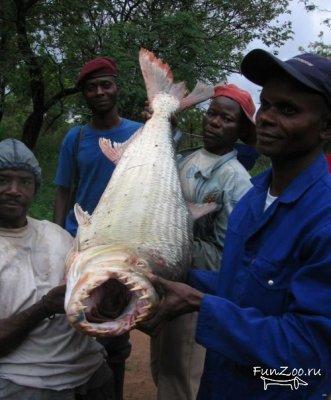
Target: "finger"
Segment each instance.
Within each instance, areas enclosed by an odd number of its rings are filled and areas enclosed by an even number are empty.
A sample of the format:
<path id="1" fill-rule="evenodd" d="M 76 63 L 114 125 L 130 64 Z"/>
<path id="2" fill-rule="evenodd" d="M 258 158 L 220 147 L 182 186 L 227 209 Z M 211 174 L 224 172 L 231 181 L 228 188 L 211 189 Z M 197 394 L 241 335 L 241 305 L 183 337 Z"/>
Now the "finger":
<path id="1" fill-rule="evenodd" d="M 147 112 L 148 111 L 143 111 L 141 114 L 142 118 L 145 120 L 147 120 L 151 118 L 151 113 Z"/>
<path id="2" fill-rule="evenodd" d="M 171 290 L 174 284 L 174 282 L 163 278 L 159 276 L 149 273 L 147 276 L 150 281 L 151 281 L 153 285 L 162 290 L 165 291 Z"/>
<path id="3" fill-rule="evenodd" d="M 161 320 L 160 323 L 154 326 L 153 324 L 153 326 L 143 323 L 137 324 L 136 329 L 137 329 L 146 334 L 152 337 L 154 337 L 158 336 L 161 332 L 166 322 L 165 320 Z"/>

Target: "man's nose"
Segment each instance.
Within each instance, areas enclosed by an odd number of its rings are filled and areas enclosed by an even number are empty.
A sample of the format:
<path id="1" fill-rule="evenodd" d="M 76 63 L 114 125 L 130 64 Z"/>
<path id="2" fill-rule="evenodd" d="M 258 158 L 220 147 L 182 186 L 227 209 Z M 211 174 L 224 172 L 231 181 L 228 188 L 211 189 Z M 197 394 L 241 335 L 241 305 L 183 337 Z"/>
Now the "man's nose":
<path id="1" fill-rule="evenodd" d="M 222 120 L 220 116 L 211 116 L 209 120 L 209 124 L 216 127 L 220 127 L 222 124 Z"/>
<path id="2" fill-rule="evenodd" d="M 97 85 L 97 95 L 102 95 L 104 92 L 103 87 L 101 85 Z"/>
<path id="3" fill-rule="evenodd" d="M 275 125 L 276 121 L 276 116 L 275 109 L 272 107 L 267 108 L 269 109 L 259 109 L 256 116 L 256 124 L 257 126 L 270 125 Z"/>
<path id="4" fill-rule="evenodd" d="M 21 196 L 21 192 L 19 183 L 15 180 L 12 180 L 8 185 L 6 190 L 6 194 L 17 197 Z"/>

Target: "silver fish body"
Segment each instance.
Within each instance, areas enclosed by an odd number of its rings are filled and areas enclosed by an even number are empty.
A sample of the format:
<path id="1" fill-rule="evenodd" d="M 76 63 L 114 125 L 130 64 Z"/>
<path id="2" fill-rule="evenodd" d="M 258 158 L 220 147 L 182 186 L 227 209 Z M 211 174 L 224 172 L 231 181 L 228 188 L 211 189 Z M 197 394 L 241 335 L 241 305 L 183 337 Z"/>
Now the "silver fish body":
<path id="1" fill-rule="evenodd" d="M 76 214 L 79 224 L 78 234 L 73 248 L 67 258 L 67 287 L 65 306 L 69 321 L 78 329 L 90 335 L 119 335 L 131 329 L 149 315 L 158 301 L 158 296 L 147 276 L 151 273 L 173 280 L 180 280 L 184 277 L 190 261 L 192 239 L 191 218 L 182 193 L 176 162 L 170 122 L 171 114 L 180 108 L 180 101 L 173 95 L 161 92 L 153 96 L 152 104 L 154 112 L 152 117 L 127 145 L 105 190 L 96 208 L 91 216 L 76 207 Z M 115 296 L 114 291 L 125 297 L 120 310 L 111 318 L 92 319 L 88 317 L 99 304 L 102 298 Z"/>

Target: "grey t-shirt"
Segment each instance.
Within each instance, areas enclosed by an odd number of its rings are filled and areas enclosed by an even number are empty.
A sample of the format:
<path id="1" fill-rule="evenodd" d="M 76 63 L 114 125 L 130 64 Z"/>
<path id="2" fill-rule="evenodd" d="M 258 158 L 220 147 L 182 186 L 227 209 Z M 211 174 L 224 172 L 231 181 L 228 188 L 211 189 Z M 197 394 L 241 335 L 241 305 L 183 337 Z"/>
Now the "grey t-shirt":
<path id="1" fill-rule="evenodd" d="M 0 319 L 7 318 L 26 309 L 38 301 L 54 287 L 64 283 L 64 271 L 65 257 L 72 243 L 72 238 L 68 233 L 58 226 L 48 221 L 39 221 L 28 217 L 28 225 L 19 229 L 0 229 Z M 66 315 L 57 315 L 53 320 L 44 319 L 15 350 L 0 359 L 0 377 L 23 386 L 60 390 L 69 389 L 84 384 L 103 362 L 103 347 L 92 338 L 83 335 L 74 330 L 68 323 Z M 4 397 L 1 393 L 0 385 L 0 398 Z"/>

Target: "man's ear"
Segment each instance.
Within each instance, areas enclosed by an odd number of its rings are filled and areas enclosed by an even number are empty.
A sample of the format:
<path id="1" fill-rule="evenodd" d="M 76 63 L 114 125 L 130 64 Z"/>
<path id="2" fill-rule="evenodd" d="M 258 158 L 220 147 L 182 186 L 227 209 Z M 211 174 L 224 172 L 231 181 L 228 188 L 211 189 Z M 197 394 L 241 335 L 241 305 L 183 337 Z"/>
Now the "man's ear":
<path id="1" fill-rule="evenodd" d="M 323 141 L 331 141 L 331 115 L 330 113 L 322 123 L 321 137 Z"/>

